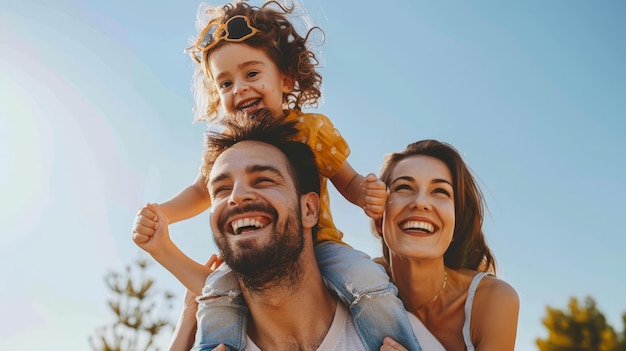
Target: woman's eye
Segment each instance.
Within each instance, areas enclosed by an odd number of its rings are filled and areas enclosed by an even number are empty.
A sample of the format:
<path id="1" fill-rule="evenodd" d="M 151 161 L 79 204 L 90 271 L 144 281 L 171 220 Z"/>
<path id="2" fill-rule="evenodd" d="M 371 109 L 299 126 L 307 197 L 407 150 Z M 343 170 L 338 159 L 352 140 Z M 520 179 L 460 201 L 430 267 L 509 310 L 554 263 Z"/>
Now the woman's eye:
<path id="1" fill-rule="evenodd" d="M 442 195 L 450 196 L 450 192 L 448 190 L 441 188 L 437 188 L 435 189 L 434 189 L 433 193 L 444 194 Z"/>
<path id="2" fill-rule="evenodd" d="M 393 191 L 397 192 L 400 191 L 407 191 L 412 189 L 409 185 L 403 184 L 399 184 L 401 185 L 396 185 L 393 189 Z"/>

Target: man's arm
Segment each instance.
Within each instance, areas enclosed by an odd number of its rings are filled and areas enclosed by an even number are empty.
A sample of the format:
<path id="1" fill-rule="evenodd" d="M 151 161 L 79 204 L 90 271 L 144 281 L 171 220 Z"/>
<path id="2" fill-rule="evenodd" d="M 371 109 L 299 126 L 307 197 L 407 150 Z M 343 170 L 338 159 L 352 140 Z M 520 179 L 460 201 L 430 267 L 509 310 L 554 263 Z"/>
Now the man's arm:
<path id="1" fill-rule="evenodd" d="M 187 289 L 185 293 L 183 308 L 169 346 L 169 351 L 189 351 L 194 343 L 197 324 L 196 314 L 198 307 L 198 303 L 196 300 L 196 295 Z M 204 265 L 213 271 L 219 267 L 223 261 L 213 253 L 208 261 Z"/>
<path id="2" fill-rule="evenodd" d="M 197 326 L 196 313 L 198 305 L 195 299 L 197 297 L 188 290 L 186 290 L 184 301 L 184 305 L 169 346 L 169 351 L 189 351 L 193 345 Z"/>

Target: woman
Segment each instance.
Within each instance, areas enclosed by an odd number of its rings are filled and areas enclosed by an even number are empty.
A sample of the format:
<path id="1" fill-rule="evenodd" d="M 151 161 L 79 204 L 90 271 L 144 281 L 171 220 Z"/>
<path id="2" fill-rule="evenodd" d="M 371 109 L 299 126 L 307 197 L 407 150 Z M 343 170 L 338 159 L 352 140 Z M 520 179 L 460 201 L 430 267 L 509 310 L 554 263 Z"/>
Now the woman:
<path id="1" fill-rule="evenodd" d="M 381 179 L 388 186 L 389 194 L 383 219 L 375 222 L 376 231 L 382 236 L 384 262 L 407 310 L 416 316 L 441 343 L 446 350 L 514 350 L 519 306 L 519 297 L 510 285 L 495 277 L 496 267 L 494 257 L 486 243 L 482 228 L 484 202 L 481 192 L 459 153 L 450 145 L 433 140 L 425 140 L 408 145 L 404 151 L 388 155 L 382 167 Z M 405 350 L 400 345 L 387 338 L 381 350 Z"/>

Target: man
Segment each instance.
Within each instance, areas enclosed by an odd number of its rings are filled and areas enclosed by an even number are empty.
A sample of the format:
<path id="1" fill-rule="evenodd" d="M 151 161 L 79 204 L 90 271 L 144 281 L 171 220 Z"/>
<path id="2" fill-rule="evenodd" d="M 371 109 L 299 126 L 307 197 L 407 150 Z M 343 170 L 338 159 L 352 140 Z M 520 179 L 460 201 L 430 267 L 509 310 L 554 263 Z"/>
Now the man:
<path id="1" fill-rule="evenodd" d="M 313 154 L 307 145 L 287 139 L 295 132 L 293 125 L 273 123 L 271 115 L 258 114 L 253 119 L 247 116 L 232 116 L 224 123 L 237 131 L 210 135 L 203 168 L 207 171 L 207 184 L 212 200 L 210 221 L 216 242 L 225 261 L 237 274 L 243 298 L 251 316 L 247 327 L 247 350 L 315 350 L 319 348 L 343 350 L 365 350 L 347 310 L 325 287 L 313 251 L 313 237 L 318 219 L 319 195 L 319 180 Z M 157 205 L 150 205 L 151 213 L 138 214 L 138 221 L 157 218 L 157 227 L 152 237 L 142 237 L 141 229 L 132 234 L 135 242 L 169 270 L 191 290 L 204 282 L 205 274 L 176 248 L 169 238 L 166 219 Z M 211 318 L 204 315 L 201 302 L 198 314 L 201 337 L 202 318 Z M 178 335 L 186 341 L 191 335 Z"/>
<path id="2" fill-rule="evenodd" d="M 351 316 L 347 309 L 325 286 L 315 258 L 313 246 L 318 217 L 320 180 L 312 152 L 306 144 L 290 141 L 297 131 L 292 124 L 283 124 L 261 109 L 255 116 L 227 115 L 222 122 L 226 130 L 221 133 L 211 133 L 207 136 L 203 167 L 212 201 L 210 221 L 215 240 L 226 263 L 237 273 L 235 285 L 240 286 L 240 295 L 223 290 L 217 300 L 201 296 L 197 313 L 198 329 L 193 350 L 210 350 L 213 340 L 203 340 L 203 322 L 208 319 L 221 318 L 207 308 L 210 303 L 235 309 L 239 315 L 248 315 L 246 350 L 366 350 L 357 333 Z M 184 255 L 169 238 L 166 218 L 157 205 L 150 205 L 138 214 L 133 240 L 173 274 L 191 291 L 200 291 L 207 275 L 207 269 Z M 170 350 L 188 350 L 194 342 L 194 333 L 196 325 L 196 306 L 189 294 Z M 229 320 L 219 319 L 225 328 L 241 328 L 240 324 Z M 425 337 L 423 325 L 413 326 L 421 343 Z M 220 274 L 219 268 L 213 275 Z"/>

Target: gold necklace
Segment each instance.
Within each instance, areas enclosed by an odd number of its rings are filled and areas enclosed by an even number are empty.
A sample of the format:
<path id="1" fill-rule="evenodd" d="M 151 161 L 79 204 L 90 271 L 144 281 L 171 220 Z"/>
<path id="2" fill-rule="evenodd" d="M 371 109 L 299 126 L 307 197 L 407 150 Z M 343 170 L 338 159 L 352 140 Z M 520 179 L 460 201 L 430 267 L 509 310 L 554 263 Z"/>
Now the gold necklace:
<path id="1" fill-rule="evenodd" d="M 415 310 L 416 312 L 420 310 L 430 304 L 436 301 L 438 298 L 443 292 L 447 285 L 447 272 L 444 271 L 444 279 L 443 284 L 441 288 L 430 300 L 416 308 Z"/>

